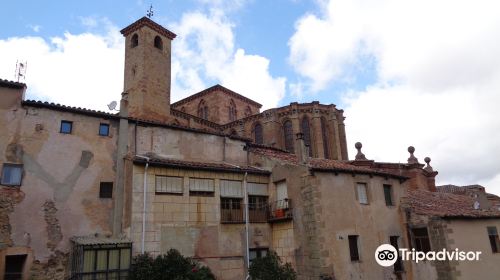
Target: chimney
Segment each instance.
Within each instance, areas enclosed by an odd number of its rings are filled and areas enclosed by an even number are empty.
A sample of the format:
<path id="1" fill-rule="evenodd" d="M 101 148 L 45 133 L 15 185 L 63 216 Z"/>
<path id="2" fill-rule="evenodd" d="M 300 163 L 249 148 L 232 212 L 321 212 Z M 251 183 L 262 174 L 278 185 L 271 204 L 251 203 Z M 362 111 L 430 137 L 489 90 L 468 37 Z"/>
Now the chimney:
<path id="1" fill-rule="evenodd" d="M 303 164 L 307 162 L 309 156 L 308 155 L 308 148 L 305 144 L 303 137 L 303 133 L 300 133 L 300 132 L 296 134 L 296 140 L 297 154 L 299 163 L 301 163 Z"/>

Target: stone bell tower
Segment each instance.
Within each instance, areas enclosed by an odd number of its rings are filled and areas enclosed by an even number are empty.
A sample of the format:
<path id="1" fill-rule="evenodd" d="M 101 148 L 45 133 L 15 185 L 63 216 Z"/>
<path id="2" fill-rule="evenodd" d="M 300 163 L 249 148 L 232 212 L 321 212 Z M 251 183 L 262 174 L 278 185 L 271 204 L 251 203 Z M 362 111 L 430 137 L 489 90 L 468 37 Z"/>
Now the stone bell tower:
<path id="1" fill-rule="evenodd" d="M 125 38 L 125 58 L 124 91 L 127 95 L 128 104 L 127 108 L 129 117 L 161 122 L 167 121 L 170 114 L 171 67 L 171 42 L 177 35 L 146 17 L 143 17 L 120 31 Z"/>

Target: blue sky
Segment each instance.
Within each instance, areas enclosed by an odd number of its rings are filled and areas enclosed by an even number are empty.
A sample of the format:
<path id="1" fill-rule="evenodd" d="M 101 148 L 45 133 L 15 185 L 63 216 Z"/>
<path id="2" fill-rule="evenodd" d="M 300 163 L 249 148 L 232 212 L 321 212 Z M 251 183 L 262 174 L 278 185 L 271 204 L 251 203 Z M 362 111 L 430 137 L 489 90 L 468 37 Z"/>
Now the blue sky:
<path id="1" fill-rule="evenodd" d="M 16 60 L 28 61 L 27 79 L 28 97 L 71 105 L 104 110 L 110 101 L 119 99 L 123 86 L 124 42 L 119 30 L 145 15 L 151 3 L 155 12 L 153 19 L 179 35 L 173 42 L 172 63 L 172 96 L 173 102 L 218 82 L 263 104 L 265 109 L 288 104 L 293 101 L 306 102 L 316 100 L 328 104 L 333 103 L 345 111 L 349 154 L 354 155 L 354 142 L 361 141 L 367 158 L 383 161 L 405 162 L 408 156 L 407 147 L 413 144 L 418 158 L 432 157 L 431 164 L 440 172 L 437 183 L 484 184 L 490 191 L 500 194 L 500 120 L 497 107 L 500 102 L 500 31 L 500 2 L 493 0 L 400 0 L 265 0 L 107 1 L 3 1 L 0 17 L 0 78 L 13 80 Z"/>

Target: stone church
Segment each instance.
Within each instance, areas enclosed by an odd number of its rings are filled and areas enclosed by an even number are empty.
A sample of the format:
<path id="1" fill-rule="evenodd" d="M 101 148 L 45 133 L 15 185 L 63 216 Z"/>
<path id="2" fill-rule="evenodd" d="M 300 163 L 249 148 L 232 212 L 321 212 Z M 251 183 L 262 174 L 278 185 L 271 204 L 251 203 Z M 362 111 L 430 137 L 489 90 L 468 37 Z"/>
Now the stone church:
<path id="1" fill-rule="evenodd" d="M 349 160 L 343 111 L 332 104 L 298 103 L 262 111 L 259 103 L 220 85 L 216 85 L 176 102 L 171 103 L 171 45 L 176 35 L 145 16 L 120 31 L 125 38 L 124 88 L 118 114 L 25 99 L 26 84 L 0 79 L 0 279 L 127 279 L 133 256 L 141 253 L 162 254 L 173 248 L 211 268 L 218 279 L 245 279 L 249 262 L 274 251 L 286 262 L 290 262 L 301 279 L 497 279 L 500 274 L 500 198 L 487 193 L 482 186 L 435 186 L 437 173 L 431 166 L 429 157 L 422 164 L 415 155 L 415 148 L 408 147 L 408 163 L 375 162 L 363 154 L 361 143 L 356 143 L 357 154 Z M 413 262 L 400 260 L 388 267 L 379 266 L 374 258 L 375 248 L 384 243 L 425 252 L 443 250 L 482 251 L 481 260 L 472 262 L 446 261 Z"/>

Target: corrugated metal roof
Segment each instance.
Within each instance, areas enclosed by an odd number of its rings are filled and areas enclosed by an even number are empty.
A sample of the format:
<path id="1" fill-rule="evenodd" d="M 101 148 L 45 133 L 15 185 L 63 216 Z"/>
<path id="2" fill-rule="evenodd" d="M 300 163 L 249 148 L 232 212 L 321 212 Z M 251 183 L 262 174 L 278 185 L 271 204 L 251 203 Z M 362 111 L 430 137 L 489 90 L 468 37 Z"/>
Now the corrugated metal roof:
<path id="1" fill-rule="evenodd" d="M 127 244 L 132 243 L 131 239 L 125 238 L 114 237 L 96 236 L 75 236 L 70 239 L 70 240 L 75 243 L 79 245 L 108 245 Z"/>

